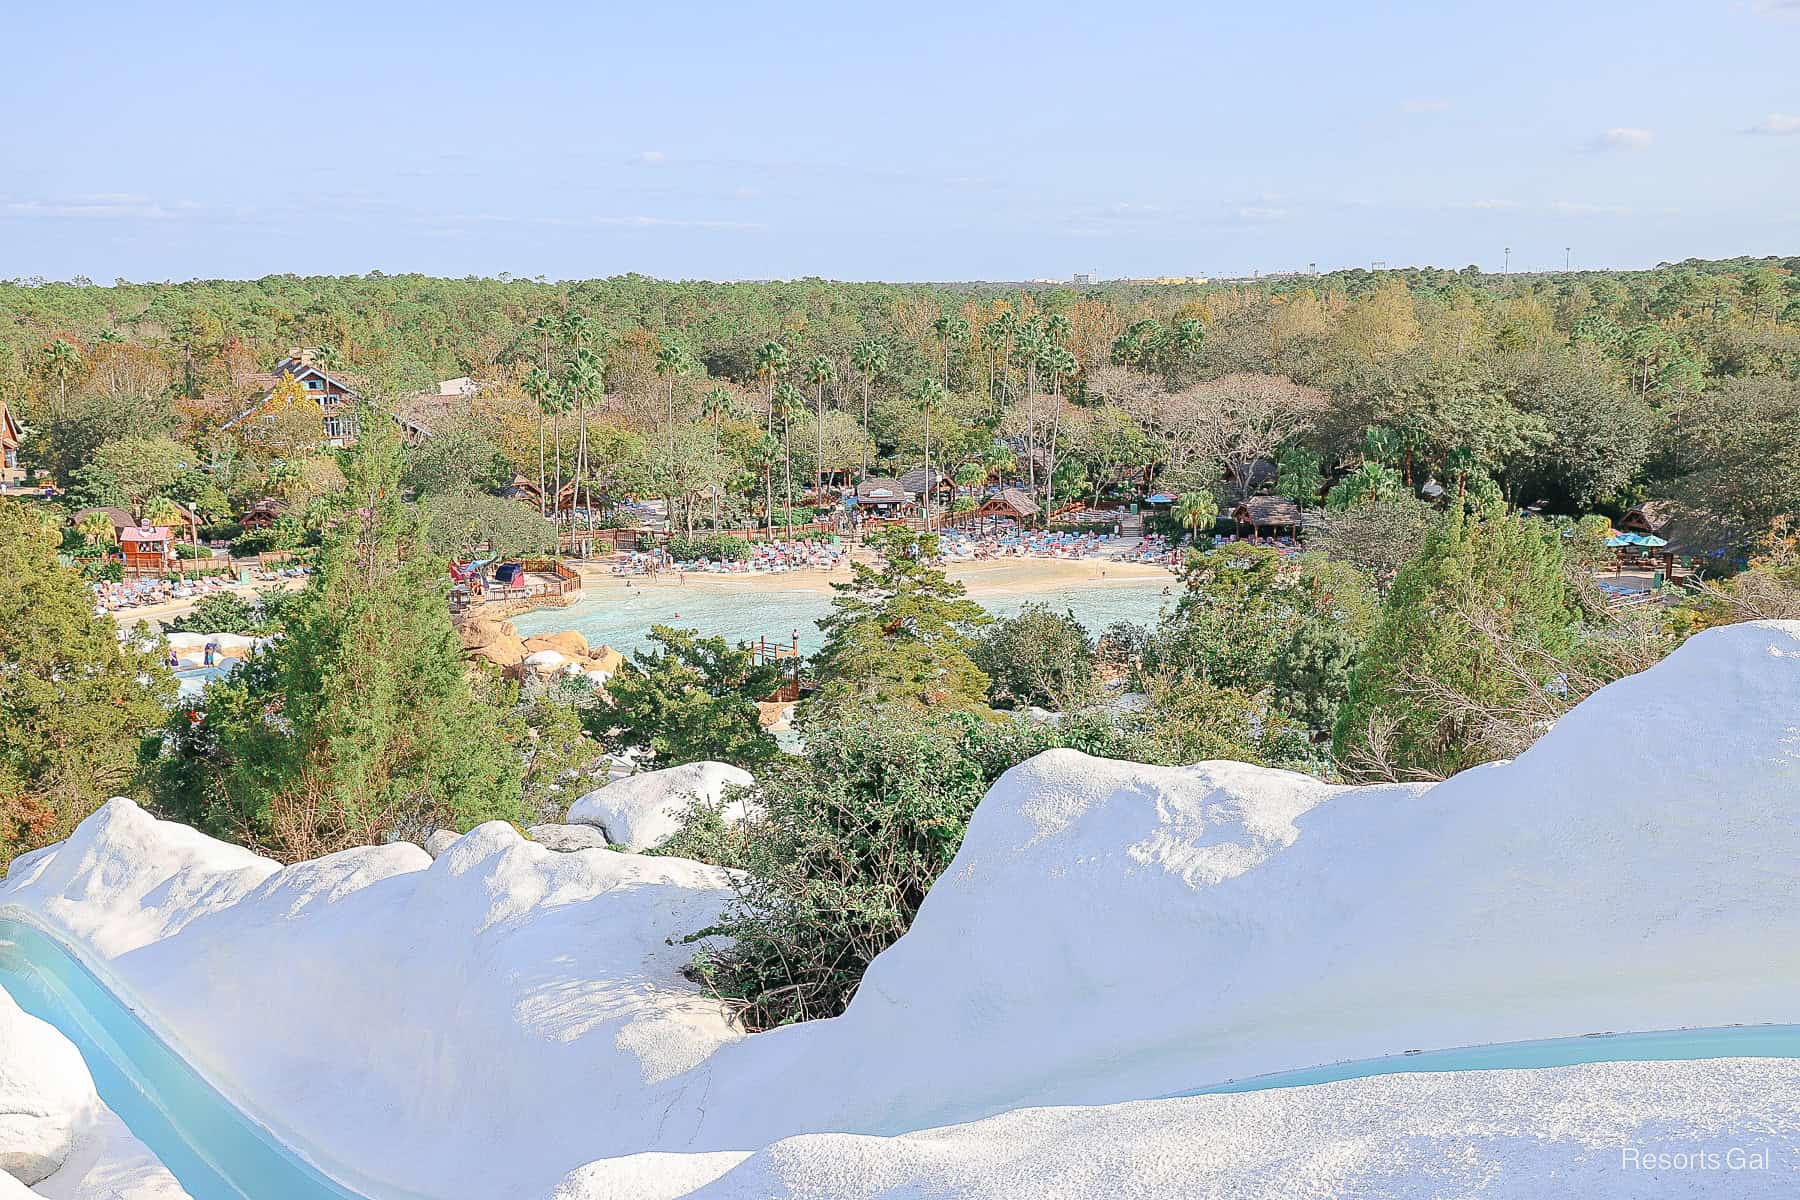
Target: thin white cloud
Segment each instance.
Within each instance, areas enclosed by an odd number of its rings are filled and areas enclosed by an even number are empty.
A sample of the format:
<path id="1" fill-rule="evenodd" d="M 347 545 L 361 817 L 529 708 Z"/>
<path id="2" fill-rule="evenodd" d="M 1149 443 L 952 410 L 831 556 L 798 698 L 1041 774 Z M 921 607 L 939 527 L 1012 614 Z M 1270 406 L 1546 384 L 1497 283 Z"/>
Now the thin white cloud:
<path id="1" fill-rule="evenodd" d="M 1753 0 L 1751 7 L 1753 11 L 1761 14 L 1792 19 L 1800 18 L 1800 0 Z"/>
<path id="2" fill-rule="evenodd" d="M 1754 135 L 1769 136 L 1791 136 L 1800 135 L 1800 115 L 1780 113 L 1771 113 L 1760 122 L 1744 131 Z"/>
<path id="3" fill-rule="evenodd" d="M 653 165 L 663 163 L 667 156 L 662 150 L 644 150 L 635 155 L 631 161 L 641 165 Z"/>
<path id="4" fill-rule="evenodd" d="M 1449 111 L 1452 107 L 1451 102 L 1445 99 L 1423 98 L 1407 99 L 1401 103 L 1399 108 L 1402 113 L 1412 114 L 1439 113 Z"/>
<path id="5" fill-rule="evenodd" d="M 1551 203 L 1548 209 L 1553 213 L 1570 216 L 1630 216 L 1635 211 L 1627 206 L 1558 200 Z"/>
<path id="6" fill-rule="evenodd" d="M 97 193 L 53 199 L 33 198 L 0 201 L 0 216 L 24 219 L 166 220 L 196 213 L 198 206 L 189 201 L 163 203 L 144 195 L 132 193 Z"/>
<path id="7" fill-rule="evenodd" d="M 1603 131 L 1588 143 L 1588 149 L 1598 152 L 1635 151 L 1649 148 L 1653 141 L 1653 133 L 1645 129 L 1629 127 L 1615 127 Z"/>

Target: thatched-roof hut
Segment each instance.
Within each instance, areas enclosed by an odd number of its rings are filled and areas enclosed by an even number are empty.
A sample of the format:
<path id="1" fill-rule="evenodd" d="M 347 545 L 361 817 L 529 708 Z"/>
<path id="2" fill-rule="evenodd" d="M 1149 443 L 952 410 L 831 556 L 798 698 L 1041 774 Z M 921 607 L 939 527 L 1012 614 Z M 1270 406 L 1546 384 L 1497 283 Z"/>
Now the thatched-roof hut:
<path id="1" fill-rule="evenodd" d="M 1287 497 L 1272 495 L 1251 496 L 1237 505 L 1231 511 L 1232 518 L 1238 525 L 1250 528 L 1260 534 L 1265 531 L 1285 529 L 1298 532 L 1304 521 L 1299 505 Z"/>
<path id="2" fill-rule="evenodd" d="M 976 511 L 976 518 L 1004 518 L 1022 522 L 1036 516 L 1041 510 L 1033 498 L 1016 488 L 1009 487 L 984 502 Z"/>
<path id="3" fill-rule="evenodd" d="M 1620 519 L 1619 527 L 1622 531 L 1664 536 L 1675 515 L 1674 505 L 1667 501 L 1649 501 L 1630 508 Z"/>

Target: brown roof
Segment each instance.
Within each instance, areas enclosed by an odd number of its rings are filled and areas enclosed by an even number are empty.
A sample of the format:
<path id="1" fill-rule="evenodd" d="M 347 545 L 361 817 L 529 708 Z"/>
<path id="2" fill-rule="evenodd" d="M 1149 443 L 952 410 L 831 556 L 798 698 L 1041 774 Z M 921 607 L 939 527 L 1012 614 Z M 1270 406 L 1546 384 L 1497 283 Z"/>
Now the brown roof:
<path id="1" fill-rule="evenodd" d="M 1675 506 L 1669 501 L 1649 501 L 1632 507 L 1620 519 L 1621 529 L 1658 533 L 1668 525 L 1675 515 Z"/>
<path id="2" fill-rule="evenodd" d="M 887 477 L 872 477 L 859 482 L 856 489 L 856 494 L 859 500 L 870 500 L 886 503 L 908 502 L 914 497 L 898 480 Z"/>
<path id="3" fill-rule="evenodd" d="M 1302 524 L 1301 508 L 1293 501 L 1283 496 L 1261 495 L 1251 497 L 1237 505 L 1232 511 L 1232 518 L 1239 523 L 1259 527 L 1298 526 Z"/>
<path id="4" fill-rule="evenodd" d="M 1002 506 L 1021 517 L 1029 517 L 1037 514 L 1041 510 L 1035 500 L 1017 488 L 1006 487 L 996 496 L 989 500 L 982 506 L 984 510 L 991 510 Z"/>

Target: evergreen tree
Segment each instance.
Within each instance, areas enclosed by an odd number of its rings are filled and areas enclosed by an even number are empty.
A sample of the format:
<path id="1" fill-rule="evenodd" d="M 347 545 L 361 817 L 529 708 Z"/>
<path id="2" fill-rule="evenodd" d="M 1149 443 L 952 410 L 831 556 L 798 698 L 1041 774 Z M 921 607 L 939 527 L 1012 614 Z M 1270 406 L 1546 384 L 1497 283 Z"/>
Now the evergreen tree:
<path id="1" fill-rule="evenodd" d="M 700 637 L 696 631 L 654 626 L 650 634 L 659 649 L 635 652 L 632 662 L 607 684 L 611 707 L 597 707 L 586 714 L 591 731 L 615 747 L 652 750 L 660 768 L 699 761 L 722 761 L 752 769 L 778 751 L 773 738 L 762 730 L 757 702 L 769 699 L 782 682 L 782 670 L 774 663 L 758 664 L 749 646 L 730 647 L 723 637 Z"/>
<path id="2" fill-rule="evenodd" d="M 233 678 L 214 684 L 176 749 L 167 778 L 179 784 L 166 799 L 181 815 L 290 860 L 380 840 L 396 829 L 406 835 L 521 816 L 517 723 L 486 681 L 471 682 L 445 602 L 444 562 L 427 551 L 421 512 L 401 499 L 403 456 L 393 424 L 364 412 L 361 441 L 348 462 L 345 506 L 324 539 L 318 571 L 285 615 L 285 635 L 258 654 Z"/>
<path id="3" fill-rule="evenodd" d="M 991 619 L 979 605 L 965 598 L 964 585 L 952 581 L 930 562 L 938 553 L 937 536 L 888 525 L 868 539 L 882 558 L 877 565 L 854 563 L 852 582 L 832 584 L 838 595 L 830 614 L 818 622 L 828 640 L 814 661 L 820 688 L 809 702 L 809 711 L 830 714 L 846 708 L 897 706 L 913 709 L 952 709 L 985 712 L 990 680 L 976 664 L 974 631 Z"/>
<path id="4" fill-rule="evenodd" d="M 1552 685 L 1556 663 L 1572 646 L 1578 619 L 1568 603 L 1561 538 L 1550 523 L 1522 518 L 1496 505 L 1472 511 L 1457 509 L 1428 534 L 1419 557 L 1400 572 L 1353 675 L 1333 732 L 1338 761 L 1353 773 L 1376 757 L 1390 774 L 1444 777 L 1485 760 L 1478 743 L 1467 735 L 1471 708 L 1491 704 L 1525 685 L 1521 669 L 1537 671 L 1536 687 Z"/>
<path id="5" fill-rule="evenodd" d="M 0 870 L 18 854 L 62 838 L 109 797 L 128 790 L 136 778 L 141 740 L 163 722 L 175 691 L 172 678 L 153 653 L 119 641 L 113 621 L 94 612 L 92 598 L 76 572 L 57 563 L 58 531 L 33 509 L 16 502 L 0 501 Z"/>

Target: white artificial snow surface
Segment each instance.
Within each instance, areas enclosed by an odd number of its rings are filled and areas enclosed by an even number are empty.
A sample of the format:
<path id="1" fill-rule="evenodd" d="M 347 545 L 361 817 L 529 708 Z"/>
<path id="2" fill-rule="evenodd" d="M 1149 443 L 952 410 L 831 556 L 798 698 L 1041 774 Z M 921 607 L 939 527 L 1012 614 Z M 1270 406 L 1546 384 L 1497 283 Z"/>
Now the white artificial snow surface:
<path id="1" fill-rule="evenodd" d="M 365 1175 L 441 1196 L 533 1196 L 561 1196 L 666 1195 L 1112 1195 L 1097 1183 L 1061 1192 L 1015 1174 L 1015 1163 L 1053 1164 L 1076 1145 L 1097 1182 L 1111 1163 L 1132 1196 L 1467 1194 L 1473 1184 L 1566 1169 L 1595 1195 L 1636 1195 L 1625 1176 L 1588 1180 L 1621 1128 L 1685 1129 L 1704 1100 L 1714 1134 L 1756 1133 L 1793 1155 L 1795 1061 L 1650 1064 L 1387 1077 L 1250 1095 L 1127 1104 L 1239 1077 L 1422 1049 L 1636 1030 L 1800 1020 L 1800 624 L 1760 623 L 1702 633 L 1659 666 L 1590 697 L 1517 762 L 1478 769 L 1436 786 L 1346 788 L 1234 763 L 1166 770 L 1052 751 L 1007 773 L 980 804 L 961 850 L 902 940 L 877 959 L 845 1016 L 745 1037 L 680 972 L 694 950 L 680 939 L 706 926 L 730 897 L 725 873 L 680 860 L 589 850 L 556 854 L 495 824 L 460 838 L 434 863 L 414 846 L 371 847 L 280 870 L 114 802 L 66 843 L 17 864 L 0 892 L 96 955 L 228 1094 Z M 1320 1185 L 1283 1190 L 1297 1155 Z M 1180 1183 L 1211 1161 L 1221 1192 Z M 1611 1101 L 1635 1086 L 1646 1097 L 1626 1120 Z M 1401 1187 L 1367 1156 L 1410 1162 Z M 1320 1165 L 1336 1144 L 1354 1161 Z"/>
<path id="2" fill-rule="evenodd" d="M 684 812 L 697 801 L 720 808 L 727 823 L 742 821 L 747 814 L 743 795 L 731 796 L 731 789 L 749 789 L 754 781 L 749 772 L 728 763 L 704 761 L 631 775 L 611 782 L 580 797 L 569 809 L 567 819 L 570 824 L 586 824 L 602 829 L 610 842 L 637 851 L 655 848 L 678 832 Z"/>

